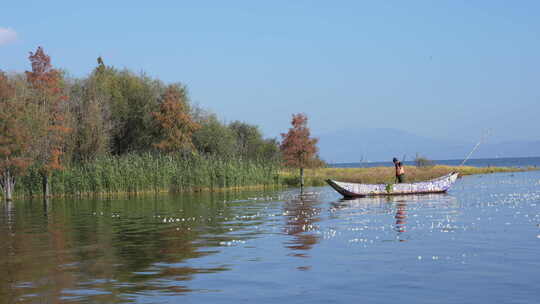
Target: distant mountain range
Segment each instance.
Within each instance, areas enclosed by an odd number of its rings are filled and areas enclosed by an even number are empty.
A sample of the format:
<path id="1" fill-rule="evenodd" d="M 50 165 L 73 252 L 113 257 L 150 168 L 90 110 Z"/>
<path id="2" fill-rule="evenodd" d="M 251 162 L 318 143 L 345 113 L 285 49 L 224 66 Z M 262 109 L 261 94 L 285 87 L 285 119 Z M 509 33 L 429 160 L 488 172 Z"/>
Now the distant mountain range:
<path id="1" fill-rule="evenodd" d="M 390 160 L 394 157 L 402 158 L 405 156 L 407 160 L 413 160 L 417 153 L 430 159 L 463 159 L 472 149 L 476 143 L 463 141 L 464 142 L 442 140 L 420 136 L 407 132 L 395 129 L 379 128 L 364 128 L 360 129 L 350 129 L 318 135 L 321 158 L 330 163 Z M 531 157 L 540 156 L 540 140 L 532 141 L 518 141 L 494 143 L 489 142 L 480 145 L 472 156 L 474 158 L 521 157 Z"/>

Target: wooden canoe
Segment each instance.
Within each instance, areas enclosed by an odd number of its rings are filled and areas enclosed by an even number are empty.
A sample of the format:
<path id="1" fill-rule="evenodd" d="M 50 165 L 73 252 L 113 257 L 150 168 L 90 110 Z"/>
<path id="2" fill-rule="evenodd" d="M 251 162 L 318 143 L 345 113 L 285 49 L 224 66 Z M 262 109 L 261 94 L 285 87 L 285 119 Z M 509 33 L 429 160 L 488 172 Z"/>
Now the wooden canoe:
<path id="1" fill-rule="evenodd" d="M 458 172 L 453 172 L 446 175 L 430 180 L 421 182 L 409 183 L 387 184 L 365 184 L 341 182 L 333 180 L 326 180 L 327 183 L 334 189 L 345 197 L 360 197 L 382 195 L 400 195 L 417 194 L 440 193 L 446 192 L 456 180 L 458 176 Z"/>

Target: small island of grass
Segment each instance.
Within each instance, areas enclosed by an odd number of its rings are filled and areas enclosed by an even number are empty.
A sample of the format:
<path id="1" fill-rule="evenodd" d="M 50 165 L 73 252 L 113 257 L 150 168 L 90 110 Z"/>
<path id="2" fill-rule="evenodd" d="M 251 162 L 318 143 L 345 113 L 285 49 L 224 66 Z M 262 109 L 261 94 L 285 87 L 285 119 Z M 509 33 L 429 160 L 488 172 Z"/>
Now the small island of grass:
<path id="1" fill-rule="evenodd" d="M 315 186 L 320 186 L 325 184 L 325 180 L 330 179 L 353 183 L 376 184 L 381 183 L 388 184 L 395 183 L 394 176 L 394 167 L 350 168 L 328 168 L 306 169 L 306 185 Z M 442 176 L 451 172 L 459 172 L 460 176 L 506 172 L 518 172 L 538 170 L 538 168 L 532 167 L 523 168 L 513 167 L 484 167 L 462 166 L 432 165 L 424 167 L 406 166 L 406 172 L 407 182 L 414 182 L 423 181 Z M 287 185 L 293 185 L 298 184 L 298 178 L 295 171 L 284 170 L 280 172 L 283 183 Z"/>

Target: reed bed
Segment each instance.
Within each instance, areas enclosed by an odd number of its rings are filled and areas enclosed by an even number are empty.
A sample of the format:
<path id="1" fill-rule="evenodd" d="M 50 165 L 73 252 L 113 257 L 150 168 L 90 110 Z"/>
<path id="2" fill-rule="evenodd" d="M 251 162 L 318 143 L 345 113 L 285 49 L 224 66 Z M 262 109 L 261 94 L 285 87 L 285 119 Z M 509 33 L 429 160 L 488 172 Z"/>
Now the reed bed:
<path id="1" fill-rule="evenodd" d="M 79 195 L 158 192 L 194 192 L 206 190 L 232 189 L 245 188 L 256 186 L 276 186 L 281 184 L 279 173 L 279 164 L 256 161 L 233 159 L 223 159 L 215 157 L 167 155 L 149 154 L 133 154 L 117 157 L 111 156 L 99 158 L 91 162 L 75 163 L 68 166 L 63 170 L 55 173 L 51 178 L 51 187 L 53 195 Z M 17 185 L 15 194 L 21 196 L 32 196 L 41 194 L 41 179 L 36 169 L 31 169 L 28 175 L 21 178 Z"/>
<path id="2" fill-rule="evenodd" d="M 384 183 L 386 184 L 395 183 L 394 171 L 394 167 L 373 167 L 371 168 L 329 168 L 307 169 L 305 173 L 306 177 L 305 179 L 306 185 L 315 186 L 319 186 L 325 184 L 325 179 L 332 179 L 342 181 L 358 183 Z M 459 172 L 460 176 L 476 174 L 482 174 L 502 172 L 514 172 L 536 170 L 536 168 L 493 167 L 452 166 L 437 165 L 424 167 L 405 166 L 406 176 L 406 181 L 409 182 L 423 181 L 434 178 L 453 172 Z M 298 172 L 294 170 L 281 170 L 282 183 L 289 185 L 295 185 L 299 183 Z"/>

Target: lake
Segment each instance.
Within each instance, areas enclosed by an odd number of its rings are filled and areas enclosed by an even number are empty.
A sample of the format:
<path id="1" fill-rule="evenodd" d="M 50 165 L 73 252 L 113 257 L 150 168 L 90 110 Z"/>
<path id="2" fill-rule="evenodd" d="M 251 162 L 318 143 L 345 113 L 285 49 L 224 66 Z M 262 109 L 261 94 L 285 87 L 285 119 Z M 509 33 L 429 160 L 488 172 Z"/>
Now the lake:
<path id="1" fill-rule="evenodd" d="M 537 303 L 540 296 L 540 171 L 469 176 L 459 179 L 448 194 L 344 200 L 329 187 L 308 188 L 306 194 L 300 197 L 298 189 L 205 194 L 144 196 L 135 198 L 91 199 L 55 199 L 48 202 L 26 200 L 0 204 L 0 302 L 5 303 L 243 303 L 353 303 Z"/>

